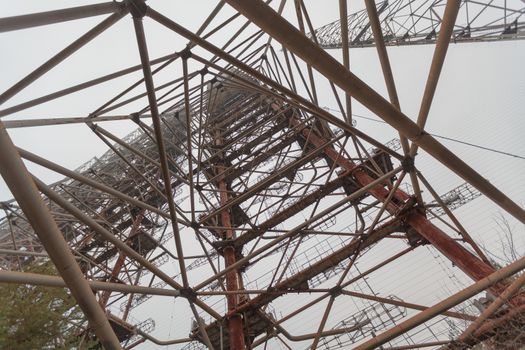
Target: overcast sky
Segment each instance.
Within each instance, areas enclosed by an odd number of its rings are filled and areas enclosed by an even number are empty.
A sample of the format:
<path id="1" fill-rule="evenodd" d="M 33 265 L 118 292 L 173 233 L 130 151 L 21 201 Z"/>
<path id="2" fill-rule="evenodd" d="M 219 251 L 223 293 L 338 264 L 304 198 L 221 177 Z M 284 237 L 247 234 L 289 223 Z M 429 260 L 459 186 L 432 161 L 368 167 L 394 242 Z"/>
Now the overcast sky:
<path id="1" fill-rule="evenodd" d="M 508 41 L 489 43 L 451 44 L 427 124 L 427 131 L 440 135 L 516 154 L 525 157 L 525 74 L 522 66 L 525 61 L 525 41 Z M 28 100 L 138 63 L 139 59 L 130 19 L 127 15 L 118 23 L 5 104 L 2 109 Z M 0 90 L 4 91 L 102 19 L 97 17 L 56 25 L 0 34 L 2 78 L 0 82 Z M 15 144 L 72 169 L 106 151 L 106 146 L 84 125 L 43 127 L 8 130 Z M 507 156 L 447 141 L 442 142 L 520 205 L 525 206 L 525 160 Z M 414 120 L 417 115 L 434 47 L 429 46 L 393 47 L 388 49 L 403 112 Z M 141 72 L 124 77 L 117 82 L 107 83 L 10 116 L 6 120 L 55 117 L 84 117 L 122 89 L 139 79 Z M 501 211 L 486 199 L 479 198 L 458 211 L 474 238 L 495 251 L 499 250 L 496 219 Z M 191 2 L 150 0 L 147 4 L 195 31 L 216 2 L 199 0 Z M 351 71 L 386 97 L 386 92 L 375 48 L 351 49 Z M 177 308 L 182 301 L 164 301 L 160 306 L 144 306 L 153 310 L 175 310 L 158 316 L 156 336 L 163 339 L 186 335 L 190 323 Z M 151 59 L 183 49 L 187 41 L 146 19 L 145 23 Z M 439 193 L 444 193 L 464 182 L 427 155 L 421 154 L 417 164 Z M 59 1 L 48 2 L 36 1 L 4 1 L 1 17 L 89 3 L 89 1 Z M 315 27 L 319 27 L 338 18 L 336 2 L 327 7 L 325 0 L 306 1 Z M 381 123 L 356 118 L 358 128 L 383 142 L 396 137 L 394 130 Z M 105 124 L 106 128 L 120 136 L 125 135 L 136 128 L 132 122 L 114 122 Z M 325 80 L 319 79 L 319 93 L 322 106 L 336 108 Z M 47 182 L 57 181 L 62 177 L 28 163 L 29 169 Z M 525 252 L 525 237 L 523 227 L 509 218 L 510 225 L 520 234 L 516 242 L 520 252 Z M 112 115 L 132 112 L 145 106 L 146 101 L 142 100 L 125 108 L 111 112 Z M 156 79 L 157 84 L 182 74 L 179 63 L 167 75 Z M 368 117 L 374 117 L 367 109 L 355 103 L 354 113 Z M 0 200 L 6 200 L 12 197 L 2 180 L 0 186 Z M 233 10 L 226 5 L 219 18 L 224 20 Z M 219 43 L 229 39 L 226 32 L 213 40 Z M 439 291 L 424 300 L 429 303 L 439 297 Z M 339 51 L 332 51 L 332 55 L 340 59 Z M 139 319 L 144 309 L 133 314 Z M 145 344 L 139 349 L 150 349 L 151 345 Z M 284 13 L 290 13 L 292 6 L 288 5 Z M 189 68 L 198 69 L 201 65 L 193 64 Z"/>

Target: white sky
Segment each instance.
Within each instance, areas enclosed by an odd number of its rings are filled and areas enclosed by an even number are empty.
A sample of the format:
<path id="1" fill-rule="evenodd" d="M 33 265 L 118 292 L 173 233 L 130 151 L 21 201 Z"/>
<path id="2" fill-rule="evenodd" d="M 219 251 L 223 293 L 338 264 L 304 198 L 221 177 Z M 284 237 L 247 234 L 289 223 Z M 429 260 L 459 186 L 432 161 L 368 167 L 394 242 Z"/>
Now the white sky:
<path id="1" fill-rule="evenodd" d="M 525 61 L 525 41 L 507 41 L 503 42 L 451 45 L 440 80 L 427 125 L 429 132 L 525 156 L 525 74 L 522 66 Z M 118 23 L 5 104 L 0 109 L 139 63 L 139 59 L 130 17 L 126 16 Z M 0 82 L 0 91 L 4 91 L 102 19 L 98 17 L 67 23 L 0 34 L 2 78 Z M 84 125 L 45 127 L 8 130 L 15 144 L 72 169 L 76 168 L 93 156 L 103 154 L 107 147 Z M 525 160 L 513 158 L 450 142 L 442 142 L 520 205 L 525 206 Z M 394 47 L 388 49 L 403 112 L 414 120 L 417 114 L 434 46 Z M 9 116 L 6 120 L 55 117 L 84 117 L 123 88 L 140 78 L 140 71 L 113 82 L 101 85 Z M 499 246 L 495 218 L 501 210 L 482 197 L 458 210 L 458 214 L 475 239 L 498 252 Z M 171 17 L 179 23 L 195 31 L 216 2 L 200 0 L 191 2 L 151 0 L 148 5 Z M 375 49 L 351 49 L 351 71 L 386 97 L 386 92 Z M 150 57 L 154 58 L 183 49 L 187 42 L 149 20 L 145 20 Z M 439 193 L 444 193 L 464 182 L 428 156 L 422 154 L 417 164 Z M 10 1 L 2 0 L 2 17 L 90 3 L 89 1 Z M 189 322 L 185 316 L 170 312 L 160 316 L 154 335 L 162 339 L 186 335 Z M 314 26 L 318 27 L 338 18 L 336 2 L 327 7 L 325 0 L 306 1 Z M 357 128 L 384 142 L 396 137 L 396 133 L 384 124 L 357 119 Z M 167 301 L 163 299 L 162 304 L 147 304 L 148 312 L 139 309 L 133 314 L 138 318 L 147 313 L 157 313 L 161 310 L 175 310 L 184 301 Z M 132 122 L 111 122 L 103 126 L 122 137 L 136 128 Z M 336 107 L 327 84 L 320 80 L 318 87 L 322 106 Z M 52 182 L 63 178 L 30 164 L 29 169 L 46 181 Z M 525 237 L 523 227 L 510 218 L 511 224 L 519 234 L 517 241 L 518 251 L 525 253 Z M 111 115 L 131 112 L 146 105 L 143 100 L 126 108 L 111 112 Z M 181 76 L 180 63 L 169 71 L 173 75 L 156 79 L 157 83 Z M 0 201 L 13 197 L 0 179 Z M 365 116 L 374 117 L 363 107 L 354 102 L 354 113 Z M 445 292 L 438 291 L 421 301 L 430 303 Z M 228 39 L 227 34 L 223 33 L 213 41 L 219 43 Z M 154 348 L 149 342 L 138 349 Z M 232 9 L 225 5 L 224 13 L 231 14 Z M 340 59 L 339 51 L 332 51 L 333 55 Z M 288 5 L 286 10 L 289 14 L 293 7 Z M 418 298 L 424 293 L 414 293 Z M 201 65 L 192 65 L 196 70 Z M 302 328 L 297 326 L 296 334 Z"/>

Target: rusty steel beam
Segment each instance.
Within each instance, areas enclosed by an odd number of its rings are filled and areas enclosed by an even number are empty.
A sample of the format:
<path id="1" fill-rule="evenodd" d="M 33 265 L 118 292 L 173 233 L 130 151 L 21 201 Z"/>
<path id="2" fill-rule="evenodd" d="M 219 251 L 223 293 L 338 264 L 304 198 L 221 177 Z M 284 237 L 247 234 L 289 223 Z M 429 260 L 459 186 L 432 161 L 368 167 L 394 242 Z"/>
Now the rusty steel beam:
<path id="1" fill-rule="evenodd" d="M 424 322 L 474 296 L 508 277 L 517 273 L 525 268 L 525 256 L 518 260 L 495 272 L 434 305 L 392 328 L 378 335 L 355 348 L 355 350 L 363 350 L 374 349 L 402 334 L 416 327 Z"/>
<path id="2" fill-rule="evenodd" d="M 472 324 L 470 324 L 468 328 L 464 330 L 462 334 L 458 336 L 456 341 L 461 343 L 465 341 L 490 317 L 504 304 L 516 294 L 522 287 L 525 283 L 525 273 L 521 273 L 523 274 L 517 278 L 484 310 Z M 519 302 L 518 305 L 514 305 L 519 307 Z M 514 303 L 510 303 L 511 305 Z"/>
<path id="3" fill-rule="evenodd" d="M 122 4 L 114 2 L 102 3 L 68 8 L 31 14 L 0 18 L 0 32 L 7 32 L 58 23 L 95 16 L 116 12 L 125 8 Z"/>
<path id="4" fill-rule="evenodd" d="M 240 295 L 232 294 L 226 295 L 228 311 L 230 316 L 226 318 L 228 326 L 230 345 L 230 350 L 244 350 L 246 346 L 244 331 L 244 326 L 243 315 L 235 311 L 241 302 Z M 235 237 L 232 228 L 232 221 L 229 209 L 220 211 L 220 223 L 225 229 L 222 233 L 223 239 L 226 243 L 222 251 L 224 258 L 226 269 L 236 263 L 236 255 L 235 246 L 231 243 Z M 230 200 L 228 190 L 228 184 L 225 175 L 225 167 L 220 158 L 215 165 L 216 173 L 221 174 L 217 180 L 217 185 L 219 192 L 219 201 L 221 206 L 225 206 Z M 241 277 L 239 270 L 235 268 L 229 271 L 226 275 L 226 291 L 237 292 L 242 284 Z M 221 130 L 217 129 L 213 136 L 215 146 L 221 148 L 224 142 Z M 220 152 L 218 157 L 224 159 L 224 153 Z"/>
<path id="5" fill-rule="evenodd" d="M 413 209 L 406 219 L 408 224 L 431 243 L 445 256 L 453 262 L 463 271 L 474 280 L 479 280 L 490 274 L 494 271 L 493 267 L 476 257 L 432 223 L 422 214 Z M 362 186 L 370 184 L 374 179 L 350 160 L 339 156 L 338 152 L 330 146 L 326 146 L 323 151 L 328 157 L 347 171 L 351 171 L 357 183 Z M 397 204 L 389 203 L 386 208 L 391 214 L 395 215 L 410 198 L 407 194 L 398 189 L 393 197 L 397 200 Z M 312 143 L 316 148 L 326 144 L 325 140 L 307 129 L 303 129 L 303 136 L 307 142 Z M 388 191 L 382 186 L 376 186 L 367 191 L 379 200 L 384 201 L 388 196 Z M 291 115 L 290 124 L 298 123 Z"/>
<path id="6" fill-rule="evenodd" d="M 100 307 L 70 249 L 51 214 L 39 194 L 35 185 L 14 146 L 2 123 L 0 123 L 0 173 L 41 241 L 60 274 L 66 283 L 76 301 L 85 315 L 91 327 L 106 350 L 121 349 L 120 344 L 104 312 Z"/>
<path id="7" fill-rule="evenodd" d="M 430 135 L 424 131 L 415 123 L 382 97 L 375 91 L 345 68 L 334 58 L 314 43 L 262 1 L 258 0 L 247 2 L 240 0 L 225 0 L 231 6 L 251 20 L 262 29 L 315 68 L 328 79 L 332 81 L 382 119 L 426 151 L 432 156 L 472 185 L 521 222 L 525 224 L 525 210 L 518 205 L 447 148 Z M 319 117 L 338 126 L 347 124 L 339 119 L 320 115 Z M 347 130 L 348 125 L 342 127 Z"/>
<path id="8" fill-rule="evenodd" d="M 235 312 L 240 302 L 239 295 L 227 295 L 228 309 L 230 313 L 230 317 L 227 318 L 230 338 L 231 350 L 244 350 L 246 346 L 245 342 L 243 322 L 243 315 L 239 312 Z M 240 275 L 238 269 L 233 269 L 226 274 L 226 285 L 227 291 L 237 291 L 239 288 L 239 281 Z M 222 226 L 226 227 L 224 235 L 224 239 L 231 242 L 234 237 L 231 228 L 230 210 L 223 210 L 220 215 Z M 229 267 L 235 264 L 236 260 L 235 253 L 235 247 L 230 243 L 223 247 L 223 254 L 225 262 L 225 266 Z M 222 205 L 228 202 L 228 197 L 226 181 L 225 182 L 224 178 L 219 180 L 218 184 L 220 193 L 220 201 Z M 220 172 L 221 171 L 220 166 L 218 166 Z"/>
<path id="9" fill-rule="evenodd" d="M 36 127 L 40 126 L 63 125 L 84 123 L 93 122 L 94 120 L 89 117 L 72 117 L 68 118 L 54 118 L 38 119 L 20 120 L 16 120 L 4 121 L 4 125 L 6 129 L 14 128 Z M 95 121 L 97 122 L 114 121 L 127 120 L 131 120 L 132 118 L 136 118 L 136 116 L 126 115 L 117 115 L 113 116 L 105 116 L 97 117 Z M 150 118 L 150 115 L 142 115 L 137 118 Z"/>
<path id="10" fill-rule="evenodd" d="M 461 3 L 461 0 L 447 0 L 443 17 L 432 60 L 430 69 L 425 87 L 421 104 L 417 119 L 417 126 L 423 130 L 425 126 L 438 82 L 453 31 L 455 23 Z M 410 150 L 410 156 L 414 156 L 417 151 L 417 143 L 413 143 Z"/>
<path id="11" fill-rule="evenodd" d="M 371 300 L 376 301 L 382 303 L 394 305 L 408 308 L 421 311 L 425 310 L 429 307 L 421 305 L 407 302 L 395 299 L 386 298 L 352 291 L 342 290 L 342 294 L 363 299 Z M 467 314 L 451 311 L 446 311 L 442 313 L 442 315 L 464 320 L 472 321 L 476 320 L 476 317 Z"/>
<path id="12" fill-rule="evenodd" d="M 87 280 L 87 282 L 93 291 L 103 291 L 129 293 L 175 297 L 180 297 L 180 292 L 177 290 L 173 290 L 156 288 L 133 285 L 128 285 L 121 283 Z M 23 284 L 45 286 L 50 287 L 67 288 L 67 286 L 63 279 L 57 276 L 42 275 L 33 273 L 10 271 L 0 271 L 0 283 L 4 283 Z"/>

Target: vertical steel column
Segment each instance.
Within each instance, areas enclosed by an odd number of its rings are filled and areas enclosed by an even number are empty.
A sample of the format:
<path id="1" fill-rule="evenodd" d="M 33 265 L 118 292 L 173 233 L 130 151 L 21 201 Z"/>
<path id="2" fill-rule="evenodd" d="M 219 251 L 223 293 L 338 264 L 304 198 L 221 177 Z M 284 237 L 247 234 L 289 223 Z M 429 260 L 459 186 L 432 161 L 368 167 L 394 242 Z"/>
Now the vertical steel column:
<path id="1" fill-rule="evenodd" d="M 245 350 L 245 344 L 244 331 L 242 314 L 238 313 L 231 313 L 228 320 L 228 325 L 230 340 L 230 350 Z M 221 162 L 216 165 L 217 174 L 221 174 L 218 179 L 218 184 L 220 200 L 220 206 L 225 205 L 229 200 L 228 188 L 225 175 L 226 166 Z M 230 209 L 221 211 L 220 218 L 221 226 L 225 228 L 224 235 L 224 241 L 232 243 L 234 236 L 230 213 Z M 240 275 L 238 269 L 233 269 L 226 274 L 226 291 L 238 291 Z M 223 249 L 223 254 L 226 268 L 236 263 L 235 248 L 233 244 L 226 244 Z M 228 313 L 236 309 L 239 304 L 239 294 L 232 293 L 227 295 Z M 221 131 L 217 129 L 215 137 L 215 145 L 221 150 L 223 142 Z M 223 159 L 225 154 L 221 152 L 219 156 Z"/>
<path id="2" fill-rule="evenodd" d="M 14 146 L 2 123 L 0 121 L 0 173 L 16 199 L 49 255 L 88 320 L 91 327 L 106 350 L 121 349 L 120 343 L 109 323 L 105 313 L 99 305 L 61 232 L 48 209 L 39 194 L 35 185 Z"/>

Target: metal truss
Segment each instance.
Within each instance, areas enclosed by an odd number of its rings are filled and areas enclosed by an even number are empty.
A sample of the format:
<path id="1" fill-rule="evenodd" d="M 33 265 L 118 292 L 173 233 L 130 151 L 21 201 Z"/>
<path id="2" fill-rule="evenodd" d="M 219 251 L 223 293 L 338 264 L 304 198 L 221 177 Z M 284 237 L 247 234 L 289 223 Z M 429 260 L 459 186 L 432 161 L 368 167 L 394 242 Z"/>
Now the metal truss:
<path id="1" fill-rule="evenodd" d="M 523 276 L 508 280 L 525 267 L 524 257 L 497 270 L 452 211 L 484 195 L 523 224 L 525 211 L 424 130 L 425 124 L 449 41 L 520 38 L 520 10 L 468 1 L 431 2 L 394 2 L 375 5 L 367 0 L 367 10 L 348 17 L 353 29 L 343 34 L 336 23 L 318 30 L 314 39 L 327 48 L 335 48 L 344 36 L 352 46 L 376 45 L 389 95 L 389 102 L 350 72 L 346 44 L 342 65 L 304 34 L 313 30 L 305 3 L 295 0 L 296 28 L 283 15 L 285 0 L 275 10 L 260 0 L 219 2 L 196 34 L 139 0 L 93 5 L 0 19 L 0 30 L 6 32 L 94 16 L 109 15 L 105 20 L 0 95 L 2 104 L 119 20 L 132 20 L 140 64 L 0 110 L 2 117 L 141 70 L 142 78 L 115 96 L 106 96 L 100 107 L 84 117 L 0 121 L 0 171 L 15 199 L 2 203 L 5 216 L 0 219 L 0 282 L 68 287 L 87 317 L 78 337 L 97 339 L 105 349 L 131 349 L 147 341 L 152 346 L 177 345 L 184 349 L 266 349 L 273 341 L 293 348 L 326 349 L 418 348 L 423 347 L 465 348 L 491 337 L 499 330 L 512 334 L 509 324 L 523 326 L 524 299 L 514 295 L 523 284 Z M 369 281 L 381 271 L 396 275 L 395 264 L 427 246 L 474 281 L 470 286 L 456 290 L 434 306 L 375 289 Z M 13 144 L 5 129 L 72 124 L 85 124 L 110 150 L 73 171 Z M 384 45 L 436 42 L 435 52 L 417 123 L 402 114 Z M 184 300 L 191 334 L 163 341 L 150 335 L 158 323 L 148 309 L 165 296 Z M 414 163 L 419 146 L 467 182 L 440 196 Z M 355 128 L 350 107 L 354 98 L 399 132 L 399 138 L 384 144 Z M 146 17 L 189 42 L 173 55 L 150 59 L 142 19 Z M 313 69 L 328 80 L 343 117 L 338 118 L 320 106 Z M 48 186 L 28 171 L 21 159 L 65 176 L 62 180 Z M 44 276 L 22 272 L 28 264 L 51 259 L 61 276 Z M 106 129 L 104 124 L 116 120 L 137 124 L 137 130 L 121 139 Z M 495 298 L 478 314 L 467 311 L 477 294 L 487 292 Z M 163 85 L 152 80 L 174 64 L 180 68 L 181 75 Z M 443 337 L 451 318 L 468 324 L 454 340 Z M 226 2 L 235 10 L 223 23 L 210 26 Z M 220 45 L 214 43 L 213 34 L 226 32 L 232 39 Z M 468 7 L 467 24 L 453 24 Z M 139 111 L 129 106 L 138 100 L 148 105 Z M 129 108 L 127 115 L 110 115 L 116 108 Z M 232 37 L 229 24 L 243 22 Z M 306 330 L 304 319 L 314 320 L 314 329 Z M 341 18 L 346 18 L 346 2 L 341 0 Z M 495 16 L 480 24 L 483 13 Z M 524 340 L 522 333 L 512 339 Z"/>
<path id="2" fill-rule="evenodd" d="M 459 11 L 450 40 L 455 43 L 523 39 L 524 34 L 525 21 L 523 16 L 525 11 L 522 1 L 483 1 L 461 0 Z M 398 46 L 435 43 L 442 26 L 446 1 L 442 0 L 396 0 L 392 1 L 381 1 L 376 3 L 380 24 L 386 45 Z M 366 9 L 350 14 L 347 18 L 348 46 L 353 47 L 368 47 L 374 45 L 374 38 Z M 309 37 L 315 37 L 320 46 L 326 49 L 342 48 L 343 33 L 341 20 L 337 20 L 314 30 Z"/>

